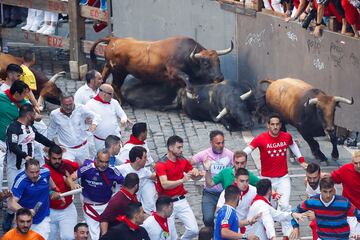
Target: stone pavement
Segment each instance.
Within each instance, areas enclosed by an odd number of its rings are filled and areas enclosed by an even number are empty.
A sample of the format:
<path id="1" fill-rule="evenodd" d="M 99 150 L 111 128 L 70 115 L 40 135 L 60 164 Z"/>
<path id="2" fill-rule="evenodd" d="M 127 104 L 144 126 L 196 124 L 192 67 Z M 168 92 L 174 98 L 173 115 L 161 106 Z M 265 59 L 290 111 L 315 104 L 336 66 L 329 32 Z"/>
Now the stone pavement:
<path id="1" fill-rule="evenodd" d="M 184 156 L 189 157 L 201 150 L 209 146 L 209 131 L 217 129 L 223 131 L 225 134 L 226 147 L 234 151 L 243 149 L 253 137 L 266 130 L 265 125 L 257 125 L 251 131 L 235 132 L 229 132 L 221 125 L 209 122 L 201 122 L 190 119 L 182 113 L 177 111 L 166 112 L 162 112 L 143 109 L 134 109 L 125 105 L 124 110 L 133 122 L 144 121 L 148 123 L 149 129 L 148 143 L 154 159 L 157 159 L 166 153 L 166 139 L 175 133 L 184 139 Z M 49 75 L 62 70 L 68 70 L 67 63 L 65 65 L 67 54 L 54 50 L 49 51 L 41 48 L 35 48 L 37 56 L 41 56 L 41 60 L 36 67 L 44 71 Z M 291 198 L 291 204 L 294 208 L 300 201 L 305 199 L 304 172 L 301 168 L 298 163 L 293 163 L 289 161 L 289 173 L 291 176 L 292 187 Z M 203 181 L 194 182 L 190 181 L 185 185 L 188 192 L 187 198 L 196 216 L 199 227 L 202 227 L 201 198 Z M 330 171 L 345 163 L 349 162 L 351 158 L 350 150 L 339 145 L 340 158 L 337 162 L 329 160 L 329 166 L 324 167 L 325 171 Z M 289 126 L 288 130 L 300 144 L 300 149 L 308 163 L 315 161 L 308 146 L 295 129 Z M 76 89 L 85 83 L 80 81 L 73 81 L 65 78 L 57 81 L 57 85 L 65 92 L 74 93 Z M 258 153 L 254 151 L 253 156 L 255 161 L 250 157 L 247 168 L 258 174 L 260 169 L 258 157 Z M 319 138 L 321 147 L 326 156 L 330 157 L 331 149 L 331 145 L 327 138 Z M 306 221 L 301 229 L 301 237 L 311 236 L 310 230 Z M 48 103 L 46 111 L 44 114 L 44 119 L 47 124 L 49 111 L 57 107 Z M 77 207 L 79 215 L 79 221 L 83 220 L 80 204 L 76 196 Z M 129 130 L 123 130 L 123 139 L 125 142 L 130 133 Z M 19 53 L 18 49 L 10 49 L 17 53 Z M 183 232 L 183 228 L 179 227 L 179 233 Z M 45 61 L 50 58 L 53 61 Z"/>

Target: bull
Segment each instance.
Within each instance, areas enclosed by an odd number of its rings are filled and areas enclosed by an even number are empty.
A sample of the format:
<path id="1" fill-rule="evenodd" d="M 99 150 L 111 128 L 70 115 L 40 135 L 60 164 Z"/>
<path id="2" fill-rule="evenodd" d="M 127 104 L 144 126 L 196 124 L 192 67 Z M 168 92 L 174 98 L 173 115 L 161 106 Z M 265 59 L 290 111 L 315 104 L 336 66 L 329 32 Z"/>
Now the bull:
<path id="1" fill-rule="evenodd" d="M 353 98 L 349 99 L 338 96 L 327 96 L 324 92 L 301 80 L 290 78 L 283 78 L 285 79 L 273 80 L 263 80 L 259 83 L 270 83 L 265 93 L 265 102 L 267 107 L 271 110 L 278 113 L 282 118 L 284 124 L 288 123 L 294 126 L 308 144 L 315 158 L 320 159 L 320 161 L 327 161 L 326 157 L 321 151 L 318 142 L 313 138 L 315 137 L 329 135 L 332 146 L 332 151 L 331 155 L 334 159 L 338 159 L 339 155 L 337 147 L 337 139 L 335 131 L 334 119 L 336 107 L 340 106 L 339 103 L 343 103 L 351 105 L 354 103 Z"/>
<path id="2" fill-rule="evenodd" d="M 64 76 L 66 72 L 60 72 L 56 74 L 50 79 L 42 72 L 37 70 L 30 66 L 30 70 L 32 71 L 36 78 L 37 90 L 33 92 L 36 98 L 38 98 L 39 107 L 42 109 L 44 105 L 44 100 L 45 100 L 53 104 L 60 105 L 60 96 L 63 92 L 56 86 L 55 82 L 58 78 Z M 20 65 L 24 62 L 22 58 L 16 57 L 10 54 L 0 53 L 0 78 L 4 80 L 6 79 L 6 69 L 8 65 L 12 63 L 15 64 Z"/>
<path id="3" fill-rule="evenodd" d="M 174 37 L 157 41 L 141 41 L 131 38 L 123 38 L 110 37 L 97 40 L 93 45 L 90 51 L 91 60 L 93 65 L 97 65 L 95 50 L 96 46 L 100 43 L 107 43 L 104 53 L 106 61 L 102 73 L 104 81 L 108 78 L 109 74 L 113 74 L 113 84 L 118 96 L 121 96 L 121 87 L 127 75 L 130 74 L 144 82 L 148 82 L 169 83 L 175 86 L 185 86 L 188 92 L 192 92 L 192 87 L 191 83 L 204 83 L 221 82 L 224 78 L 220 68 L 220 63 L 219 56 L 227 54 L 231 52 L 233 48 L 233 44 L 231 41 L 231 46 L 227 49 L 215 51 L 216 50 L 207 50 L 193 39 L 186 37 Z"/>

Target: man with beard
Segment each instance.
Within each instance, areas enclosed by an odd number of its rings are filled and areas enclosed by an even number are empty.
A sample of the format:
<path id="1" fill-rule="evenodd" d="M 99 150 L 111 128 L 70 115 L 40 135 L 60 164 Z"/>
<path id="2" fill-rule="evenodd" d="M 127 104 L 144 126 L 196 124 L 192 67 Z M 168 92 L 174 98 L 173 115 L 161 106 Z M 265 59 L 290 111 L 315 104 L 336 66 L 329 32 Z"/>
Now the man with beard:
<path id="1" fill-rule="evenodd" d="M 167 196 L 173 199 L 174 205 L 174 210 L 171 218 L 178 218 L 185 226 L 185 231 L 181 239 L 192 239 L 198 235 L 198 226 L 193 212 L 188 202 L 185 197 L 186 191 L 184 188 L 184 183 L 190 178 L 197 180 L 201 179 L 203 176 L 197 169 L 192 166 L 190 162 L 182 156 L 183 146 L 183 139 L 180 137 L 175 135 L 168 138 L 167 143 L 167 147 L 168 151 L 166 156 L 167 160 L 164 162 L 160 161 L 156 163 L 155 168 L 157 181 L 156 188 L 159 196 Z"/>
<path id="2" fill-rule="evenodd" d="M 77 213 L 76 208 L 74 204 L 72 195 L 68 195 L 62 200 L 50 200 L 50 218 L 51 222 L 50 229 L 50 234 L 49 239 L 56 239 L 60 232 L 60 238 L 63 240 L 73 240 L 73 235 L 72 228 L 77 222 Z M 73 182 L 67 183 L 65 181 L 66 178 L 78 169 L 78 164 L 69 160 L 62 159 L 63 150 L 59 146 L 55 145 L 49 148 L 48 155 L 48 159 L 46 159 L 44 167 L 49 169 L 51 178 L 52 178 L 57 188 L 57 192 L 63 193 L 80 187 L 79 185 L 75 186 Z"/>
<path id="3" fill-rule="evenodd" d="M 211 147 L 204 150 L 198 153 L 192 157 L 191 163 L 196 165 L 203 164 L 207 161 L 211 162 L 209 169 L 209 171 L 212 177 L 216 175 L 222 170 L 227 167 L 232 166 L 233 152 L 225 147 L 225 143 L 224 136 L 223 132 L 218 130 L 214 130 L 210 132 L 210 143 Z M 222 186 L 219 184 L 211 187 L 205 186 L 203 190 L 202 201 L 202 207 L 203 221 L 205 226 L 214 226 L 214 215 L 217 201 L 218 201 L 220 194 L 223 190 Z"/>
<path id="4" fill-rule="evenodd" d="M 88 226 L 86 223 L 82 222 L 75 225 L 74 230 L 74 235 L 75 239 L 73 240 L 88 240 L 89 233 Z"/>
<path id="5" fill-rule="evenodd" d="M 102 214 L 113 194 L 112 188 L 115 183 L 122 184 L 123 178 L 117 169 L 113 169 L 109 167 L 110 152 L 106 149 L 102 149 L 97 152 L 95 160 L 85 160 L 84 164 L 75 172 L 69 177 L 68 181 L 73 181 L 79 177 L 82 187 L 84 218 L 89 227 L 90 236 L 92 240 L 96 240 L 99 239 L 100 233 L 100 215 Z M 77 185 L 71 188 L 76 189 Z"/>
<path id="6" fill-rule="evenodd" d="M 8 203 L 8 208 L 12 211 L 16 212 L 19 208 L 29 208 L 33 216 L 33 223 L 31 228 L 47 240 L 50 232 L 50 220 L 49 216 L 50 212 L 50 200 L 56 199 L 60 199 L 60 193 L 58 193 L 55 185 L 50 176 L 50 171 L 44 168 L 40 168 L 39 160 L 31 159 L 25 162 L 25 171 L 20 172 L 16 177 L 13 186 L 11 190 L 13 194 Z"/>
<path id="7" fill-rule="evenodd" d="M 6 233 L 1 239 L 4 240 L 44 240 L 44 238 L 39 234 L 31 229 L 30 228 L 32 224 L 32 214 L 30 210 L 26 208 L 20 208 L 16 213 L 16 227 Z"/>
<path id="8" fill-rule="evenodd" d="M 19 111 L 19 115 L 18 119 L 10 124 L 8 128 L 6 134 L 7 138 L 7 172 L 8 186 L 12 186 L 15 178 L 18 173 L 24 170 L 24 166 L 25 162 L 34 157 L 34 145 L 35 141 L 40 143 L 48 147 L 56 145 L 51 141 L 37 131 L 33 125 L 36 114 L 32 105 L 27 103 L 21 106 Z"/>

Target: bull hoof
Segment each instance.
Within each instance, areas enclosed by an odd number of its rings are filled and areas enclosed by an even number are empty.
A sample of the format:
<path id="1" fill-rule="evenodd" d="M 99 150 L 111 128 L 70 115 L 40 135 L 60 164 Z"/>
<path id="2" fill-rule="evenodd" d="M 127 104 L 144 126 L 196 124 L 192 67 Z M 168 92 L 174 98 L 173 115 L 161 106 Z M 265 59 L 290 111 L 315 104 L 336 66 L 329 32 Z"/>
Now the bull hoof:
<path id="1" fill-rule="evenodd" d="M 316 153 L 313 152 L 314 157 L 319 160 L 321 161 L 319 162 L 326 162 L 328 159 L 327 158 L 322 152 Z"/>
<path id="2" fill-rule="evenodd" d="M 338 160 L 339 158 L 339 153 L 338 152 L 336 153 L 333 152 L 331 155 L 334 160 Z"/>

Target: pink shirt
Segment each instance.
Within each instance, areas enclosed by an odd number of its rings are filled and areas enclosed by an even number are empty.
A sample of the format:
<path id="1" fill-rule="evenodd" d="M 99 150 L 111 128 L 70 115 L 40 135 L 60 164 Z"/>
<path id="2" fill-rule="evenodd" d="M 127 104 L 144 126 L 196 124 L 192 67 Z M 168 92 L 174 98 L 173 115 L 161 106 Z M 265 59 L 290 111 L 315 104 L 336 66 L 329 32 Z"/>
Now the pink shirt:
<path id="1" fill-rule="evenodd" d="M 230 149 L 224 148 L 222 153 L 221 154 L 213 153 L 212 148 L 208 148 L 198 153 L 191 158 L 197 163 L 195 164 L 202 164 L 207 158 L 211 160 L 212 162 L 210 170 L 212 176 L 218 175 L 217 174 L 226 167 L 233 166 L 233 153 Z M 219 193 L 224 190 L 223 189 L 221 185 L 221 183 L 210 188 L 206 187 L 205 188 L 209 191 L 215 192 L 219 192 Z"/>

